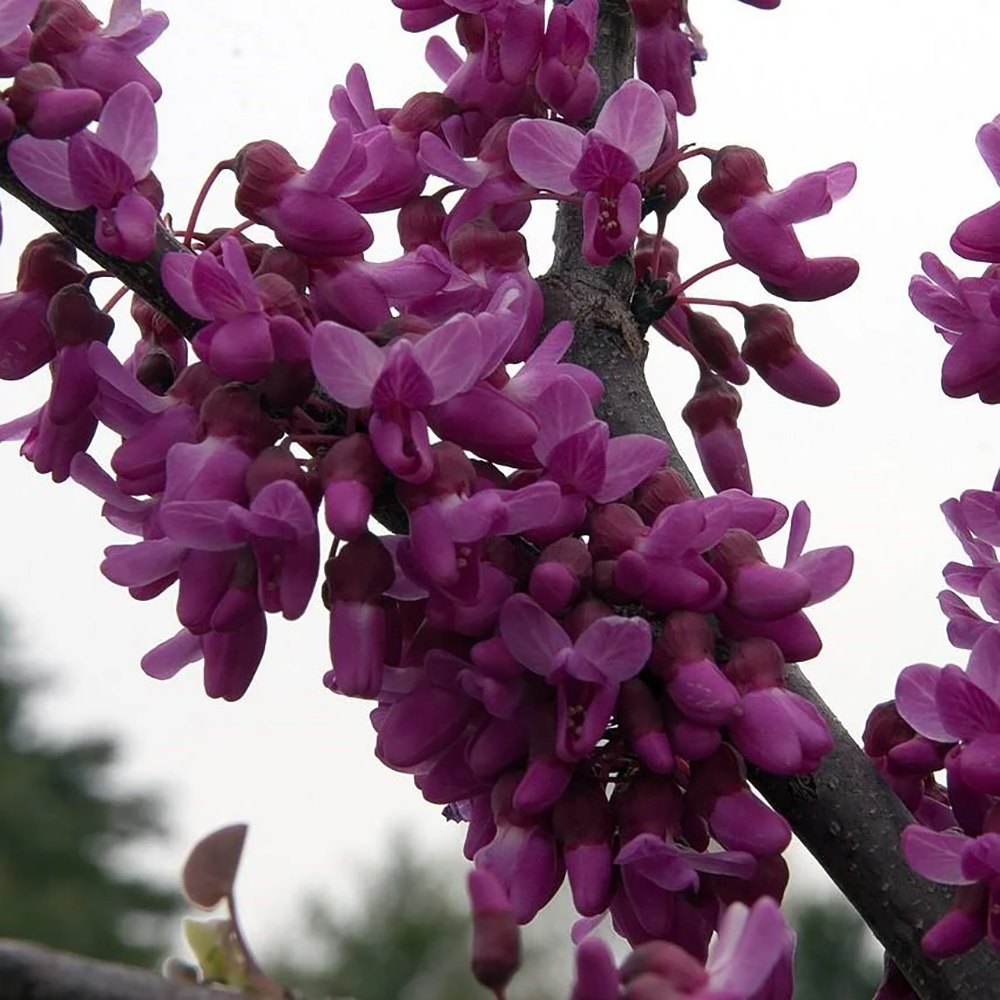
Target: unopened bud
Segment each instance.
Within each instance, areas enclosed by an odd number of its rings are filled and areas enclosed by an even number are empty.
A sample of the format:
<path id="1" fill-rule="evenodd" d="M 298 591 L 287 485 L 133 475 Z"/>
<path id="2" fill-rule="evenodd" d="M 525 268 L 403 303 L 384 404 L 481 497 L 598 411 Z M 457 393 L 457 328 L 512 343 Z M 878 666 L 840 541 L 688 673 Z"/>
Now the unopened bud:
<path id="1" fill-rule="evenodd" d="M 769 386 L 782 395 L 799 402 L 819 406 L 830 406 L 839 399 L 840 390 L 833 378 L 818 365 L 806 356 L 795 339 L 793 320 L 788 312 L 776 306 L 765 304 L 748 309 L 744 317 L 746 336 L 741 353 L 747 364 L 754 368 Z"/>
<path id="2" fill-rule="evenodd" d="M 737 426 L 737 418 L 742 407 L 742 401 L 736 389 L 724 379 L 707 371 L 700 378 L 694 395 L 684 407 L 682 417 L 691 430 L 703 469 L 712 487 L 719 492 L 733 487 L 752 494 L 750 471 L 741 433 Z"/>

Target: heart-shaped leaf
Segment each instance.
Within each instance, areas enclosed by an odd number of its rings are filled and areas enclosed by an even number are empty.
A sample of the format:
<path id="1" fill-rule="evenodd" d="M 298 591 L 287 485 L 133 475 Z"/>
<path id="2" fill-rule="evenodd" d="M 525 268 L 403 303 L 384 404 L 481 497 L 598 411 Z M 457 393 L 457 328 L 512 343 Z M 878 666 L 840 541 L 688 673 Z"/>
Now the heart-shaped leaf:
<path id="1" fill-rule="evenodd" d="M 248 828 L 246 824 L 235 824 L 215 831 L 198 842 L 189 854 L 182 872 L 182 888 L 184 893 L 194 905 L 207 909 L 211 909 L 231 893 L 242 853 Z"/>

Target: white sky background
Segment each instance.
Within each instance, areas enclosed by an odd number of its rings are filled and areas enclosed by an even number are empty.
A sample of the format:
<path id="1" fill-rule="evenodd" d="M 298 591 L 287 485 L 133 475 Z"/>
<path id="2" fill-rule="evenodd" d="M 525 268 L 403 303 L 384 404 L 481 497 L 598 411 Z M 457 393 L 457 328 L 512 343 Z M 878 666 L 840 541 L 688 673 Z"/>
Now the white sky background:
<path id="1" fill-rule="evenodd" d="M 909 304 L 905 289 L 923 248 L 945 253 L 955 223 L 999 197 L 973 145 L 976 129 L 1000 111 L 995 67 L 1000 5 L 983 0 L 958 0 L 944 9 L 938 0 L 787 0 L 778 11 L 759 11 L 732 0 L 689 0 L 711 54 L 696 78 L 700 113 L 681 122 L 681 143 L 751 145 L 766 157 L 775 188 L 805 172 L 851 158 L 859 164 L 859 185 L 829 218 L 799 227 L 807 253 L 856 255 L 863 273 L 854 289 L 828 302 L 792 306 L 802 346 L 839 379 L 844 397 L 832 410 L 816 410 L 784 400 L 754 378 L 744 392 L 743 428 L 758 494 L 812 504 L 816 544 L 850 543 L 858 557 L 852 585 L 813 615 L 827 646 L 807 674 L 857 737 L 871 705 L 890 696 L 897 671 L 913 661 L 945 662 L 951 657 L 936 602 L 942 564 L 961 555 L 936 506 L 969 486 L 988 489 L 1000 460 L 993 413 L 976 401 L 948 401 L 938 389 L 943 343 Z M 160 789 L 169 796 L 172 840 L 137 859 L 155 872 L 172 873 L 195 838 L 221 824 L 246 819 L 252 828 L 242 875 L 241 908 L 252 940 L 276 940 L 305 892 L 351 893 L 360 864 L 379 858 L 391 829 L 402 827 L 419 847 L 459 853 L 462 829 L 444 823 L 404 777 L 375 762 L 366 704 L 336 697 L 320 685 L 327 663 L 326 620 L 319 598 L 303 620 L 289 624 L 272 617 L 266 658 L 247 696 L 235 706 L 205 698 L 197 665 L 167 683 L 147 679 L 138 668 L 141 653 L 177 630 L 170 595 L 141 605 L 99 575 L 102 548 L 127 540 L 99 519 L 99 501 L 71 483 L 56 487 L 33 471 L 10 444 L 1 451 L 0 605 L 16 627 L 22 657 L 55 680 L 37 712 L 38 727 L 53 737 L 108 732 L 123 741 L 122 787 Z M 173 24 L 144 60 L 165 87 L 158 109 L 161 149 L 156 169 L 179 227 L 208 170 L 252 139 L 275 138 L 309 166 L 329 132 L 328 95 L 355 60 L 364 63 L 378 105 L 398 105 L 415 90 L 437 87 L 421 56 L 428 35 L 405 35 L 390 1 L 160 0 Z M 680 245 L 685 275 L 722 257 L 718 227 L 694 200 L 706 168 L 698 161 L 688 170 L 692 193 L 667 235 Z M 647 372 L 670 425 L 689 460 L 694 448 L 677 414 L 695 383 L 695 369 L 678 350 L 654 346 Z M 0 286 L 11 288 L 20 248 L 39 229 L 25 210 L 4 195 L 5 238 L 0 251 Z M 38 406 L 48 389 L 45 376 L 0 385 L 0 422 Z M 699 285 L 697 294 L 768 302 L 757 282 L 729 269 Z M 200 227 L 234 224 L 233 178 L 225 175 Z M 547 225 L 533 220 L 528 232 L 536 274 L 551 256 Z M 381 216 L 376 258 L 396 256 L 391 219 Z M 124 323 L 111 345 L 128 352 Z M 99 301 L 115 289 L 105 280 L 96 286 Z"/>

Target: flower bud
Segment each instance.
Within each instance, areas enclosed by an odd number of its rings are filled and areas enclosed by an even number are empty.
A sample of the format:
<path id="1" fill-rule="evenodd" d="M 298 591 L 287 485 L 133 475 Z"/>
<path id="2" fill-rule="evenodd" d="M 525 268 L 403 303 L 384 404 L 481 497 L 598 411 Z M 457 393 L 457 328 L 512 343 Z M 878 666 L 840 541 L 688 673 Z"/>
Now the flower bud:
<path id="1" fill-rule="evenodd" d="M 504 890 L 494 875 L 487 870 L 475 869 L 469 873 L 468 887 L 473 919 L 471 966 L 476 980 L 485 987 L 498 993 L 504 989 L 520 966 L 521 952 L 519 928 Z"/>

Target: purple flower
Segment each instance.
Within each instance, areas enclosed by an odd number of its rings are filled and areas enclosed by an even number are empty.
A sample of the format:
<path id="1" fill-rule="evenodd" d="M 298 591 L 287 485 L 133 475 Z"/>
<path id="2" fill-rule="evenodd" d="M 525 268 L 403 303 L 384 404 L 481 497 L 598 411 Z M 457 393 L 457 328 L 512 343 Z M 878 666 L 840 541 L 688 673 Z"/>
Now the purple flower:
<path id="1" fill-rule="evenodd" d="M 977 213 L 960 223 L 951 239 L 951 247 L 953 251 L 966 259 L 996 263 L 1000 262 L 1000 202 Z M 1000 184 L 1000 115 L 992 121 L 982 126 L 977 134 L 976 141 L 977 148 L 995 180 Z"/>
<path id="2" fill-rule="evenodd" d="M 193 316 L 210 322 L 197 331 L 193 344 L 196 354 L 224 379 L 253 382 L 267 374 L 276 357 L 283 353 L 308 356 L 310 339 L 304 328 L 289 316 L 267 316 L 260 293 L 240 243 L 234 236 L 221 240 L 221 261 L 209 250 L 197 256 L 189 253 L 172 253 L 165 256 L 162 265 L 162 275 L 165 286 L 177 303 Z"/>
<path id="3" fill-rule="evenodd" d="M 422 482 L 431 476 L 433 466 L 424 411 L 468 390 L 500 363 L 514 330 L 508 325 L 509 312 L 505 309 L 495 314 L 484 313 L 475 318 L 462 312 L 414 342 L 402 336 L 383 349 L 357 330 L 331 321 L 320 322 L 314 331 L 312 357 L 317 377 L 334 399 L 352 409 L 371 408 L 368 428 L 377 456 L 392 473 L 409 482 Z"/>
<path id="4" fill-rule="evenodd" d="M 103 27 L 84 5 L 76 0 L 47 0 L 32 26 L 33 34 L 30 52 L 31 60 L 53 64 L 69 86 L 93 89 L 107 99 L 119 89 L 132 83 L 141 84 L 155 102 L 161 95 L 161 86 L 138 60 L 137 55 L 151 45 L 169 25 L 167 15 L 158 11 L 142 11 L 141 0 L 113 0 L 107 26 Z"/>
<path id="5" fill-rule="evenodd" d="M 258 598 L 264 611 L 281 611 L 287 619 L 296 619 L 303 614 L 314 589 L 319 563 L 319 539 L 314 510 L 298 486 L 287 479 L 278 479 L 267 484 L 253 497 L 248 508 L 229 500 L 180 500 L 163 503 L 160 512 L 160 522 L 167 538 L 186 548 L 210 552 L 222 552 L 250 545 L 257 563 Z"/>
<path id="6" fill-rule="evenodd" d="M 799 177 L 785 189 L 774 191 L 768 182 L 765 162 L 753 149 L 727 145 L 712 156 L 712 179 L 699 191 L 699 199 L 722 226 L 725 248 L 737 262 L 758 275 L 766 289 L 779 297 L 795 301 L 813 301 L 837 294 L 853 284 L 858 274 L 858 263 L 850 258 L 807 258 L 793 229 L 793 224 L 828 214 L 835 202 L 850 192 L 856 180 L 856 167 L 848 162 Z"/>
<path id="7" fill-rule="evenodd" d="M 639 673 L 649 658 L 652 641 L 648 624 L 643 620 L 608 615 L 588 625 L 574 643 L 562 627 L 527 595 L 519 593 L 508 600 L 500 613 L 500 635 L 515 658 L 530 670 L 558 688 L 556 749 L 560 758 L 568 762 L 579 760 L 592 751 L 603 734 L 611 717 L 620 684 Z"/>
<path id="8" fill-rule="evenodd" d="M 686 0 L 629 0 L 629 6 L 636 23 L 636 46 L 637 76 L 658 91 L 667 91 L 673 95 L 680 114 L 691 115 L 696 109 L 693 81 L 695 62 L 705 60 L 707 56 L 700 34 L 690 22 Z"/>
<path id="9" fill-rule="evenodd" d="M 902 850 L 907 861 L 914 870 L 931 881 L 959 887 L 953 905 L 938 922 L 927 931 L 922 940 L 923 951 L 934 958 L 946 958 L 963 952 L 974 946 L 985 935 L 994 948 L 1000 947 L 1000 923 L 997 916 L 1000 911 L 1000 832 L 989 831 L 973 838 L 956 831 L 934 831 L 918 825 L 910 825 L 903 831 Z"/>
<path id="10" fill-rule="evenodd" d="M 588 58 L 592 50 L 597 27 L 598 0 L 573 0 L 569 4 L 555 6 L 550 13 L 545 33 L 540 62 L 535 75 L 535 87 L 539 96 L 555 112 L 571 123 L 581 120 L 591 112 L 599 90 L 599 79 Z"/>
<path id="11" fill-rule="evenodd" d="M 236 157 L 235 170 L 239 183 L 235 206 L 246 217 L 270 227 L 284 246 L 305 256 L 350 256 L 361 253 L 371 245 L 374 237 L 371 228 L 359 212 L 346 201 L 346 197 L 364 189 L 375 179 L 392 147 L 392 141 L 386 130 L 380 130 L 367 148 L 356 141 L 351 126 L 341 121 L 332 130 L 313 167 L 304 171 L 283 147 L 269 140 L 252 143 L 244 147 Z"/>
<path id="12" fill-rule="evenodd" d="M 95 241 L 103 251 L 135 261 L 144 259 L 153 251 L 159 209 L 144 193 L 157 147 L 157 127 L 152 98 L 142 83 L 126 83 L 107 100 L 95 133 L 79 132 L 66 141 L 23 136 L 12 143 L 9 150 L 10 163 L 18 179 L 40 197 L 61 209 L 80 210 L 94 205 L 97 209 Z"/>
<path id="13" fill-rule="evenodd" d="M 662 101 L 655 91 L 640 80 L 631 80 L 622 85 L 605 103 L 592 130 L 585 137 L 576 128 L 554 121 L 526 120 L 515 123 L 509 133 L 508 146 L 511 163 L 520 176 L 535 187 L 566 197 L 583 192 L 584 236 L 583 254 L 589 262 L 600 267 L 629 248 L 636 237 L 641 216 L 642 194 L 638 182 L 640 175 L 654 163 L 664 139 L 668 119 Z"/>
<path id="14" fill-rule="evenodd" d="M 960 279 L 932 253 L 921 255 L 921 266 L 926 276 L 913 276 L 909 286 L 909 294 L 914 307 L 933 323 L 949 347 L 942 366 L 942 389 L 948 396 L 960 398 L 978 393 L 983 402 L 992 403 L 1000 401 L 1000 282 L 990 269 L 981 277 Z"/>

